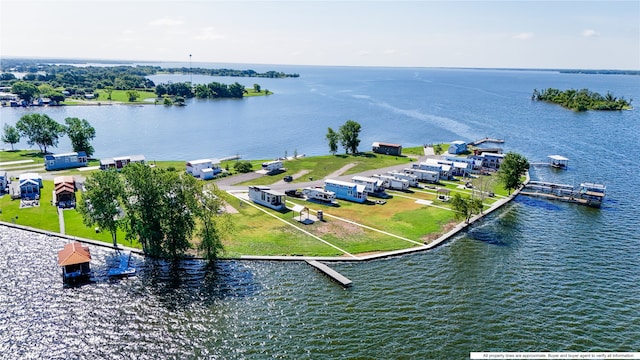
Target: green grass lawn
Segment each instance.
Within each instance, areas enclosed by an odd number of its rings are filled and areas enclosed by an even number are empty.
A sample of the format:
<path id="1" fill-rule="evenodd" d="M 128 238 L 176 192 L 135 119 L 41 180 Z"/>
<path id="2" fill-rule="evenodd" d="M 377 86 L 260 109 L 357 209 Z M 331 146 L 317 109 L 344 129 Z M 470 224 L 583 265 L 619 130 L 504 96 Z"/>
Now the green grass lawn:
<path id="1" fill-rule="evenodd" d="M 137 90 L 137 93 L 141 96 L 134 102 L 130 102 L 128 97 L 127 90 L 113 90 L 111 94 L 111 101 L 117 102 L 130 103 L 150 103 L 144 100 L 149 99 L 154 99 L 158 96 L 152 91 L 147 91 Z M 97 91 L 98 95 L 99 93 L 98 99 L 94 99 L 91 101 L 105 102 L 109 103 L 108 96 L 105 90 L 99 89 Z"/>

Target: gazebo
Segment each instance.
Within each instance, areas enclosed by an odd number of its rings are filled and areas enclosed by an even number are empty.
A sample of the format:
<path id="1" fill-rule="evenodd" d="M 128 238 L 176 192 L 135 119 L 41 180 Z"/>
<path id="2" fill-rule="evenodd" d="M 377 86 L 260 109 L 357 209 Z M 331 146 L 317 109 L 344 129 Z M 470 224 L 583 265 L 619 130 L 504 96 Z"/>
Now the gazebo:
<path id="1" fill-rule="evenodd" d="M 65 281 L 69 280 L 88 279 L 91 272 L 89 264 L 91 260 L 91 255 L 88 246 L 82 246 L 82 244 L 78 242 L 71 242 L 73 243 L 66 244 L 63 249 L 58 252 L 58 263 L 62 268 L 63 272 L 62 274 Z"/>
<path id="2" fill-rule="evenodd" d="M 437 192 L 438 196 L 438 199 L 442 201 L 447 201 L 449 200 L 449 196 L 450 190 L 445 188 L 438 188 L 436 192 Z"/>

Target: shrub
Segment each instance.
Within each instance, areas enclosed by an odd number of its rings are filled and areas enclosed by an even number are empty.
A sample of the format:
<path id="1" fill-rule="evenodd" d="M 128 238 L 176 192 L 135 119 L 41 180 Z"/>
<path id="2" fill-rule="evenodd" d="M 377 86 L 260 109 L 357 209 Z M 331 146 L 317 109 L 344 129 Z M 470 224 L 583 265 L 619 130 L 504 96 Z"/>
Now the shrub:
<path id="1" fill-rule="evenodd" d="M 242 173 L 247 173 L 252 171 L 252 164 L 248 161 L 239 161 L 234 164 L 234 168 L 237 172 Z"/>

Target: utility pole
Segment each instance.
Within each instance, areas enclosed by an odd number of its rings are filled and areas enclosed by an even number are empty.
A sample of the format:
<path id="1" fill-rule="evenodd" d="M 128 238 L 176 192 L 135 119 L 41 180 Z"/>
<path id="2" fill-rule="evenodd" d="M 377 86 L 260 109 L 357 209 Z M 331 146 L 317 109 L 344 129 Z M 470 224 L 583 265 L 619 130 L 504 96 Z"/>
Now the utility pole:
<path id="1" fill-rule="evenodd" d="M 191 86 L 193 86 L 192 77 L 192 64 L 191 60 L 192 58 L 192 54 L 189 54 L 190 62 L 190 80 Z"/>

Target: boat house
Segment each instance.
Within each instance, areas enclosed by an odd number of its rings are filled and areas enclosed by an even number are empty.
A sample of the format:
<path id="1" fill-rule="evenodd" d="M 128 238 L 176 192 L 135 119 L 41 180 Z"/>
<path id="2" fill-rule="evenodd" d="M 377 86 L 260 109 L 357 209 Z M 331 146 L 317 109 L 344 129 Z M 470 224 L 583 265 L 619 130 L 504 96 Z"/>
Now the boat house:
<path id="1" fill-rule="evenodd" d="M 364 203 L 367 199 L 367 194 L 365 191 L 365 186 L 339 180 L 328 179 L 324 181 L 324 189 L 331 192 L 335 193 L 336 198 L 355 202 L 360 203 Z"/>
<path id="2" fill-rule="evenodd" d="M 79 152 L 72 152 L 66 153 L 45 155 L 45 168 L 47 171 L 75 168 L 87 166 L 88 162 L 88 158 L 84 150 Z"/>
<path id="3" fill-rule="evenodd" d="M 283 193 L 278 191 L 272 190 L 268 187 L 264 186 L 249 186 L 249 197 L 252 201 L 256 203 L 270 208 L 278 211 L 282 211 L 286 209 L 285 203 L 285 199 L 286 195 Z"/>
<path id="4" fill-rule="evenodd" d="M 142 155 L 133 155 L 129 156 L 126 156 L 110 158 L 100 159 L 100 169 L 102 170 L 115 169 L 119 171 L 125 166 L 131 163 L 138 163 L 145 164 L 145 157 Z"/>
<path id="5" fill-rule="evenodd" d="M 569 160 L 568 158 L 558 155 L 552 155 L 548 156 L 549 166 L 560 169 L 567 169 Z"/>
<path id="6" fill-rule="evenodd" d="M 221 172 L 220 164 L 220 160 L 206 159 L 199 159 L 186 162 L 186 172 L 197 178 L 204 180 L 212 179 Z"/>
<path id="7" fill-rule="evenodd" d="M 390 155 L 400 156 L 402 153 L 402 146 L 398 144 L 387 143 L 381 142 L 374 142 L 372 145 L 372 151 L 375 153 Z"/>
<path id="8" fill-rule="evenodd" d="M 66 244 L 63 249 L 58 252 L 58 265 L 62 267 L 62 274 L 65 281 L 69 280 L 88 279 L 91 273 L 90 267 L 91 255 L 88 246 L 82 246 L 82 244 L 78 242 L 71 242 L 73 243 Z"/>
<path id="9" fill-rule="evenodd" d="M 54 178 L 54 199 L 56 207 L 65 208 L 74 208 L 76 204 L 75 187 L 75 180 L 73 176 L 61 176 Z"/>
<path id="10" fill-rule="evenodd" d="M 36 173 L 23 173 L 19 177 L 20 198 L 26 200 L 34 200 L 40 198 L 40 190 L 43 186 L 42 177 Z"/>

